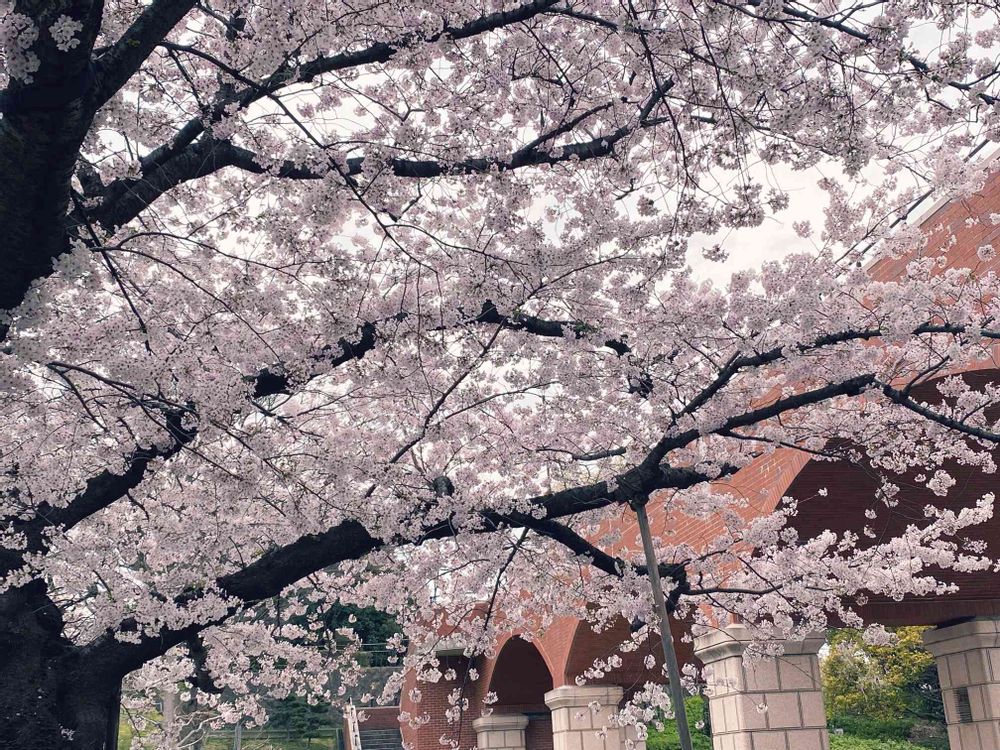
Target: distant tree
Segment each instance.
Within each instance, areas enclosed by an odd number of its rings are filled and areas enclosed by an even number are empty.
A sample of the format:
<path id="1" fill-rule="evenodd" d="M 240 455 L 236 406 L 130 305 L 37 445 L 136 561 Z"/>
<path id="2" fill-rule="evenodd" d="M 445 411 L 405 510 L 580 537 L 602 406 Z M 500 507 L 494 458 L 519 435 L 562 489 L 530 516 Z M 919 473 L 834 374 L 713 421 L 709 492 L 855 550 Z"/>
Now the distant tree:
<path id="1" fill-rule="evenodd" d="M 268 727 L 274 729 L 281 729 L 288 730 L 292 735 L 300 737 L 310 737 L 320 728 L 330 724 L 330 704 L 322 701 L 311 703 L 305 699 L 293 695 L 281 700 L 269 701 L 268 706 L 269 721 Z"/>
<path id="2" fill-rule="evenodd" d="M 362 644 L 385 644 L 395 635 L 400 632 L 400 626 L 392 616 L 373 607 L 360 607 L 338 603 L 328 608 L 326 614 L 326 621 L 331 629 L 350 628 Z"/>
<path id="3" fill-rule="evenodd" d="M 863 632 L 855 629 L 832 630 L 828 640 L 830 651 L 822 663 L 822 675 L 828 716 L 852 715 L 891 720 L 907 717 L 940 722 L 944 721 L 937 672 L 933 657 L 922 645 L 923 627 L 902 627 L 893 630 L 896 640 L 885 646 L 866 642 Z"/>
<path id="4" fill-rule="evenodd" d="M 312 602 L 304 608 L 297 608 L 293 600 L 285 597 L 276 597 L 271 615 L 275 625 L 287 624 L 304 629 L 300 638 L 290 637 L 290 641 L 316 645 L 331 651 L 350 645 L 386 644 L 401 631 L 400 625 L 392 615 L 370 606 L 360 606 L 338 602 L 328 603 Z M 292 614 L 285 614 L 286 609 Z"/>

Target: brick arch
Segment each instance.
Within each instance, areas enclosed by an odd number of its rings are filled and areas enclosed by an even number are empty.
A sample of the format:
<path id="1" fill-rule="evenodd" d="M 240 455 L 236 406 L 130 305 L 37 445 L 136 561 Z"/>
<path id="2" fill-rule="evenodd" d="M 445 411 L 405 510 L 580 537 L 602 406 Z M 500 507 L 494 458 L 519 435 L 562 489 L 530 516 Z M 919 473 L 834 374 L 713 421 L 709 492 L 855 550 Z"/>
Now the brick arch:
<path id="1" fill-rule="evenodd" d="M 606 661 L 611 655 L 617 655 L 621 660 L 620 666 L 607 671 L 601 676 L 589 679 L 587 684 L 598 685 L 616 685 L 622 687 L 626 699 L 646 683 L 662 681 L 662 649 L 658 636 L 648 639 L 635 651 L 620 652 L 617 647 L 630 637 L 630 624 L 621 617 L 612 626 L 596 633 L 586 621 L 577 621 L 564 669 L 564 684 L 575 685 L 578 676 L 582 676 L 597 660 Z M 683 638 L 688 629 L 682 624 L 675 633 L 681 637 L 681 642 L 677 644 L 678 658 L 682 664 L 694 662 L 693 650 L 688 638 Z M 646 656 L 652 656 L 654 661 L 651 667 L 646 666 Z"/>
<path id="2" fill-rule="evenodd" d="M 551 716 L 544 697 L 555 687 L 554 671 L 551 666 L 551 659 L 543 642 L 536 639 L 529 641 L 515 634 L 510 634 L 502 640 L 494 657 L 483 661 L 483 672 L 480 679 L 488 691 L 496 694 L 496 701 L 490 705 L 494 715 L 525 715 L 528 720 L 524 734 L 525 750 L 552 750 L 553 744 Z"/>
<path id="3" fill-rule="evenodd" d="M 497 701 L 492 705 L 496 713 L 528 712 L 546 712 L 547 708 L 544 701 L 544 694 L 554 688 L 553 670 L 545 656 L 544 645 L 534 641 L 530 642 L 517 635 L 507 635 L 501 644 L 494 658 L 490 659 L 481 678 L 490 692 L 497 694 Z"/>

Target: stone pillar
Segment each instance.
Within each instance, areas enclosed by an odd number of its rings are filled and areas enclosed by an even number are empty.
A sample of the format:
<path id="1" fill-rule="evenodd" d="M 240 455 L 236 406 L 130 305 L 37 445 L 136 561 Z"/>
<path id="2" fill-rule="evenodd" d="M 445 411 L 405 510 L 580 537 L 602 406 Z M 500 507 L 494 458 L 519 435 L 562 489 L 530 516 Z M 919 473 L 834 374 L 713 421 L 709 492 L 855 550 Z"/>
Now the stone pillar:
<path id="1" fill-rule="evenodd" d="M 1000 620 L 992 618 L 978 618 L 957 624 L 928 630 L 924 634 L 925 645 L 935 658 L 940 681 L 951 750 L 995 750 L 1000 747 Z"/>
<path id="2" fill-rule="evenodd" d="M 492 714 L 473 721 L 473 727 L 476 733 L 478 750 L 526 750 L 525 731 L 529 721 L 527 716 L 520 714 Z"/>
<path id="3" fill-rule="evenodd" d="M 714 750 L 829 750 L 829 740 L 822 694 L 818 653 L 825 640 L 820 636 L 797 642 L 785 642 L 783 656 L 766 658 L 748 665 L 744 664 L 743 653 L 750 638 L 746 627 L 733 625 L 713 631 L 695 638 L 695 653 L 707 669 L 707 688 Z"/>
<path id="4" fill-rule="evenodd" d="M 611 722 L 611 715 L 617 711 L 623 696 L 623 689 L 616 685 L 590 685 L 582 687 L 562 686 L 545 693 L 545 701 L 551 710 L 553 733 L 553 750 L 623 750 L 626 739 L 631 741 L 631 747 L 637 750 L 645 750 L 645 742 L 637 739 L 634 727 L 623 728 Z"/>

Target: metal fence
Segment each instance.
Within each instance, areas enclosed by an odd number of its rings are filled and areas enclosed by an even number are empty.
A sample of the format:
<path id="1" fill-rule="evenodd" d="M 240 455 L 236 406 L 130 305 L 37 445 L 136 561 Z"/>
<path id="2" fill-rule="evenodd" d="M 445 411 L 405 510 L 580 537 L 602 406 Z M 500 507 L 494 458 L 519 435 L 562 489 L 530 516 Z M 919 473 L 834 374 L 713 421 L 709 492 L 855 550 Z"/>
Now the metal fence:
<path id="1" fill-rule="evenodd" d="M 326 727 L 311 730 L 305 734 L 291 729 L 253 729 L 231 728 L 210 731 L 205 734 L 201 742 L 202 750 L 344 750 L 343 734 L 341 727 Z"/>
<path id="2" fill-rule="evenodd" d="M 362 645 L 358 655 L 358 661 L 362 666 L 377 667 L 383 667 L 400 666 L 402 661 L 400 653 L 394 649 L 389 649 L 385 643 L 366 643 Z"/>

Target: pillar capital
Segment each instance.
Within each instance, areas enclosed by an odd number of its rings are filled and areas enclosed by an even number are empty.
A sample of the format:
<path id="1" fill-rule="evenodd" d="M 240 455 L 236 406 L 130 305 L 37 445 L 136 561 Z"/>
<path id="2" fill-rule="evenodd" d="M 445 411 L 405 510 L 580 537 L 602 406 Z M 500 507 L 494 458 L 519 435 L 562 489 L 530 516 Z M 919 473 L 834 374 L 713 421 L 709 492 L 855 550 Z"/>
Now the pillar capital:
<path id="1" fill-rule="evenodd" d="M 735 624 L 710 630 L 694 638 L 694 652 L 705 665 L 733 656 L 742 655 L 748 645 L 753 639 L 749 629 L 742 625 Z M 825 642 L 825 635 L 821 633 L 813 633 L 801 640 L 770 641 L 781 644 L 785 655 L 817 655 Z"/>
<path id="2" fill-rule="evenodd" d="M 491 714 L 473 720 L 473 727 L 476 733 L 478 750 L 526 750 L 526 741 L 525 731 L 529 722 L 528 717 L 522 714 Z"/>
<path id="3" fill-rule="evenodd" d="M 927 630 L 923 634 L 924 645 L 935 657 L 964 650 L 969 646 L 978 647 L 995 647 L 1000 636 L 1000 618 L 976 618 L 949 625 L 941 626 Z"/>
<path id="4" fill-rule="evenodd" d="M 547 692 L 544 697 L 545 703 L 550 709 L 554 710 L 566 707 L 577 707 L 586 706 L 595 702 L 603 706 L 617 707 L 624 694 L 623 688 L 617 685 L 594 685 L 576 686 L 564 685 Z"/>
<path id="5" fill-rule="evenodd" d="M 634 732 L 619 726 L 613 717 L 624 694 L 623 688 L 617 685 L 598 684 L 581 686 L 564 685 L 547 692 L 544 697 L 546 705 L 551 709 L 553 732 L 553 750 L 621 750 L 626 747 L 636 750 L 645 750 L 645 743 L 637 739 Z"/>
<path id="6" fill-rule="evenodd" d="M 473 721 L 473 727 L 477 733 L 483 731 L 492 731 L 523 730 L 527 727 L 529 720 L 527 716 L 522 714 L 498 714 L 494 713 L 489 715 L 478 718 Z"/>

